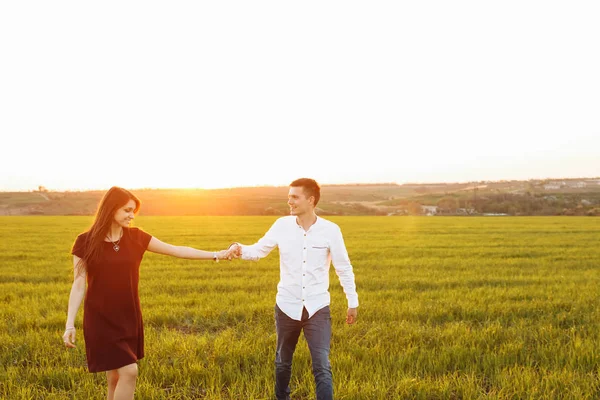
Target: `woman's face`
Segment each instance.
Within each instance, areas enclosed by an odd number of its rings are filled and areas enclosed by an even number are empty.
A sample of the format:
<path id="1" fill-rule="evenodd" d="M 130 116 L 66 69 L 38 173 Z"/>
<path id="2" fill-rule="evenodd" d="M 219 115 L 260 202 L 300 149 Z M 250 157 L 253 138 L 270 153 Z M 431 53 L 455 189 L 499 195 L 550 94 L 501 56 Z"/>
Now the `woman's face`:
<path id="1" fill-rule="evenodd" d="M 129 227 L 130 223 L 135 217 L 134 213 L 135 207 L 136 209 L 136 204 L 134 200 L 130 199 L 126 205 L 120 208 L 115 212 L 114 217 L 114 221 L 119 225 L 123 227 Z"/>

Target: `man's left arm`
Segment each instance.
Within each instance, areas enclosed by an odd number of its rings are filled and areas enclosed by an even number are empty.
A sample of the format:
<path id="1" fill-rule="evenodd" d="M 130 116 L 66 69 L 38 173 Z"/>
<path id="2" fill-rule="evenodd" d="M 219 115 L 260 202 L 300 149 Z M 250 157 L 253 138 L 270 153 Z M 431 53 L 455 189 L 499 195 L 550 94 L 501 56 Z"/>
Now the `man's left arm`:
<path id="1" fill-rule="evenodd" d="M 347 318 L 346 321 L 349 324 L 353 324 L 356 320 L 357 317 L 358 297 L 356 290 L 355 279 L 352 266 L 347 252 L 341 231 L 338 227 L 332 234 L 330 245 L 330 251 L 331 257 L 334 267 L 347 298 L 348 304 Z"/>

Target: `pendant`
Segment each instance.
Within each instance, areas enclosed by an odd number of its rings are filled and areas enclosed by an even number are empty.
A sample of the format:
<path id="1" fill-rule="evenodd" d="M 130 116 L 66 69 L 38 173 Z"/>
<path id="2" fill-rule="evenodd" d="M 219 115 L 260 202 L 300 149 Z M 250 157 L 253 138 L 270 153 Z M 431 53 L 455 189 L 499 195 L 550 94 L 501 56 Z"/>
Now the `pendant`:
<path id="1" fill-rule="evenodd" d="M 118 252 L 120 248 L 118 244 L 114 244 L 113 248 L 115 252 Z"/>

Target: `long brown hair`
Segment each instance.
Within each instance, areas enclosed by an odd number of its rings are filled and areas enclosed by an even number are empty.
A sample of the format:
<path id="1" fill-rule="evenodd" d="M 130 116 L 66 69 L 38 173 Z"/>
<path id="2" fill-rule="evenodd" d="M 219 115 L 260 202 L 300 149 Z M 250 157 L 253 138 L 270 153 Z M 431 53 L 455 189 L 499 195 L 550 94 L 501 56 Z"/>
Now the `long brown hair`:
<path id="1" fill-rule="evenodd" d="M 102 251 L 103 243 L 114 219 L 114 215 L 118 209 L 126 205 L 132 199 L 136 204 L 134 214 L 139 211 L 141 204 L 140 200 L 133 194 L 125 189 L 116 186 L 110 188 L 103 197 L 99 205 L 92 225 L 87 232 L 84 256 L 78 264 L 76 268 L 78 274 L 84 271 L 88 264 L 98 259 Z"/>

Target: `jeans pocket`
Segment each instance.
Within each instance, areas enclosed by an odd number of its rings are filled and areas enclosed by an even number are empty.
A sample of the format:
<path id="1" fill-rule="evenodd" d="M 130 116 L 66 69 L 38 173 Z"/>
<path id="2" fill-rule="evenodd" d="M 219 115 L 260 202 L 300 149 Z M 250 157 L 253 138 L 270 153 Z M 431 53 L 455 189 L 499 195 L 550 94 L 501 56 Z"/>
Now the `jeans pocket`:
<path id="1" fill-rule="evenodd" d="M 321 320 L 331 320 L 330 306 L 327 306 L 323 308 L 317 311 L 317 312 L 314 316 Z"/>

